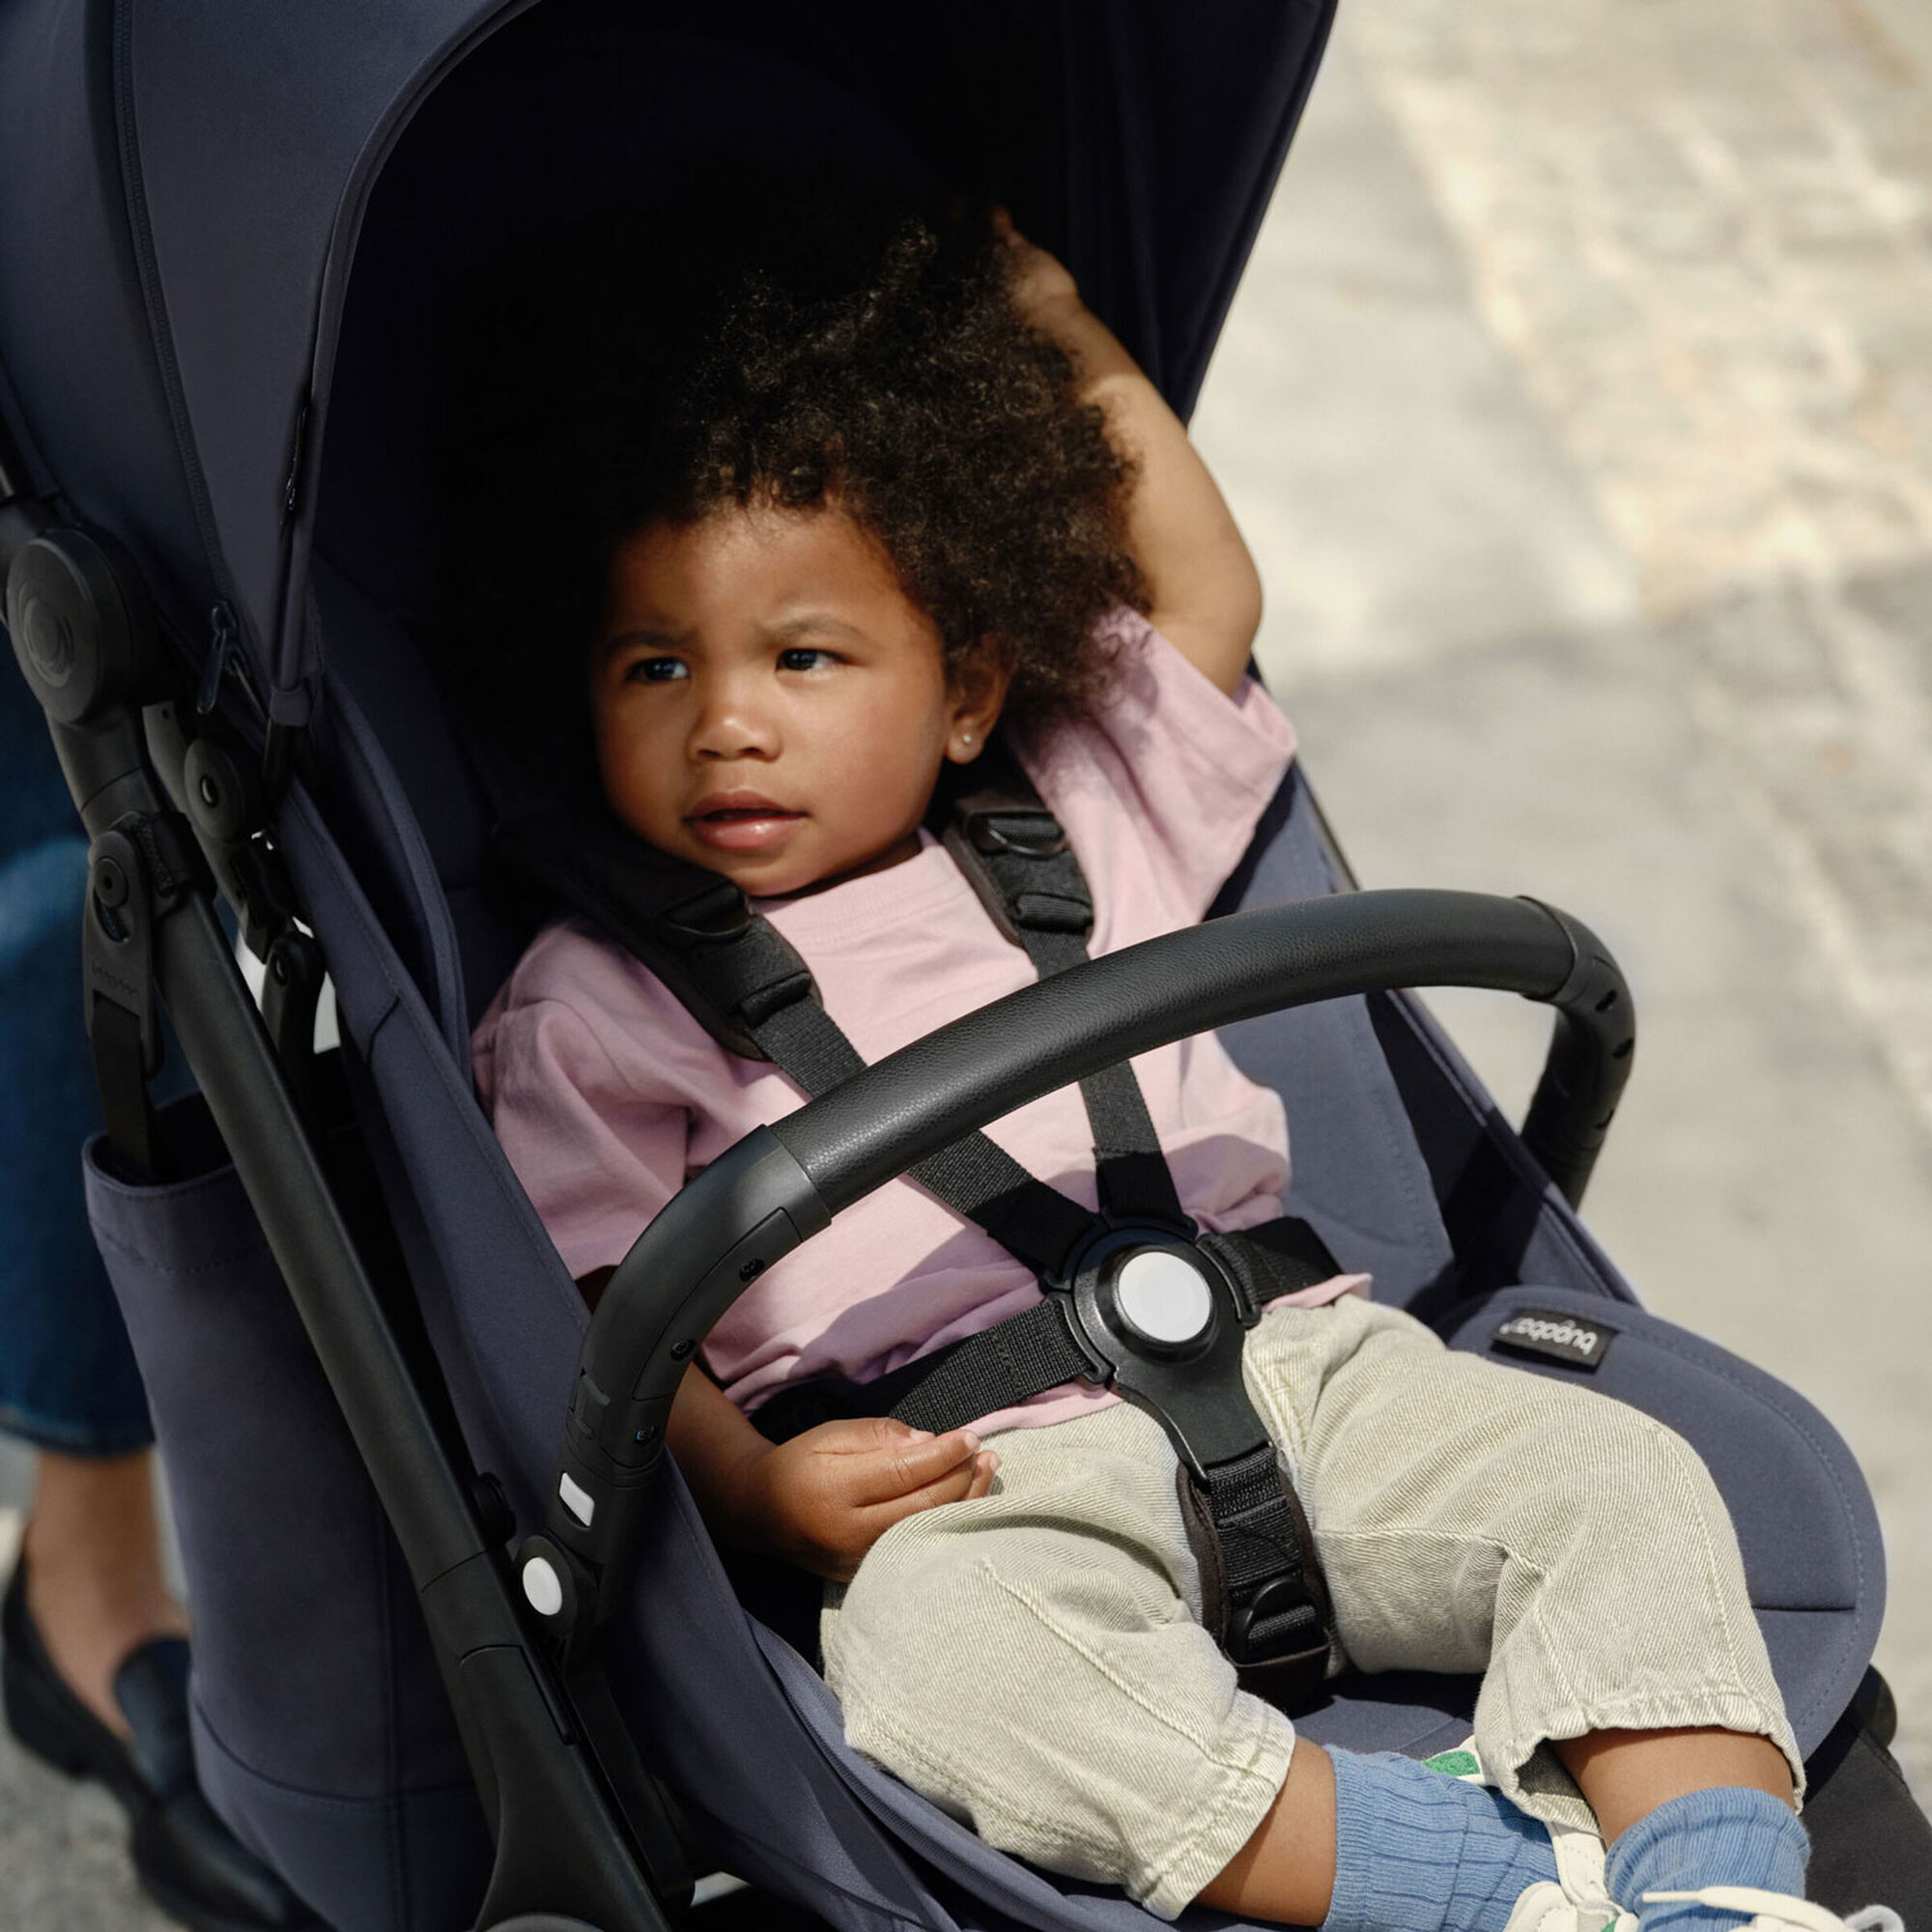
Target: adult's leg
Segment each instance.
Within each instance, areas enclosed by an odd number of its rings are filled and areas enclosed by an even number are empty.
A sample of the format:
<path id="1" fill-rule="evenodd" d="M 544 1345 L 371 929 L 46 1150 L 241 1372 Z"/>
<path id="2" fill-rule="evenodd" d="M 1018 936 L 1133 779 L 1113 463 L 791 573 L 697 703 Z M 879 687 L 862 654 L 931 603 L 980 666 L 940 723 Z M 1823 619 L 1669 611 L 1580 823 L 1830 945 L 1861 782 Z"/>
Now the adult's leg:
<path id="1" fill-rule="evenodd" d="M 127 1737 L 129 1725 L 113 1693 L 114 1678 L 128 1655 L 156 1636 L 187 1635 L 187 1615 L 168 1588 L 162 1571 L 151 1452 L 93 1459 L 44 1451 L 39 1457 L 34 1509 L 23 1539 L 28 1611 L 60 1676 L 93 1715 L 118 1736 Z"/>
<path id="2" fill-rule="evenodd" d="M 0 1427 L 41 1449 L 34 1513 L 24 1539 L 29 1608 L 63 1677 L 95 1716 L 122 1735 L 127 1726 L 110 1690 L 119 1663 L 149 1636 L 182 1634 L 186 1620 L 163 1586 L 155 1512 L 152 1432 L 138 1370 L 87 1222 L 80 1174 L 80 1144 L 99 1124 L 81 1007 L 79 931 L 88 855 L 37 709 L 9 667 L 0 687 L 0 1063 L 8 1073 L 0 1088 Z"/>

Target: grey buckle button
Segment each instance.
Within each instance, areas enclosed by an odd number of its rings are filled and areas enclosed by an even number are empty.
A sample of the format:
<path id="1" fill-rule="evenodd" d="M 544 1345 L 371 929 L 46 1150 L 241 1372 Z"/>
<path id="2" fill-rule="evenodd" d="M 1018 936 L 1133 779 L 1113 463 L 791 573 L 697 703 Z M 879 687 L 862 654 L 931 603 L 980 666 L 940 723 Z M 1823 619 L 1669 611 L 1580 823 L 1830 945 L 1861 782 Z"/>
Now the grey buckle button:
<path id="1" fill-rule="evenodd" d="M 1114 1281 L 1115 1307 L 1133 1332 L 1152 1342 L 1173 1346 L 1194 1341 L 1208 1329 L 1214 1314 L 1211 1291 L 1199 1269 L 1178 1252 L 1154 1249 L 1132 1255 L 1121 1267 Z"/>

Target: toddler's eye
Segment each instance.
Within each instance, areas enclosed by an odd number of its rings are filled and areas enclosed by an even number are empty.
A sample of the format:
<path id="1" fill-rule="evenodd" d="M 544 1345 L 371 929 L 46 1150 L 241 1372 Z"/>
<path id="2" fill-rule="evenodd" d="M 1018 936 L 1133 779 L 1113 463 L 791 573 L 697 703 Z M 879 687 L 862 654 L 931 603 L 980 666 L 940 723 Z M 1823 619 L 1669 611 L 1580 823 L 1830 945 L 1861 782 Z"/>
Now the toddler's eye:
<path id="1" fill-rule="evenodd" d="M 780 668 L 791 671 L 810 671 L 837 662 L 832 652 L 812 647 L 788 647 L 781 652 L 778 660 Z"/>
<path id="2" fill-rule="evenodd" d="M 670 657 L 647 657 L 634 661 L 625 668 L 625 680 L 633 682 L 668 682 L 689 676 L 688 667 L 680 660 Z"/>

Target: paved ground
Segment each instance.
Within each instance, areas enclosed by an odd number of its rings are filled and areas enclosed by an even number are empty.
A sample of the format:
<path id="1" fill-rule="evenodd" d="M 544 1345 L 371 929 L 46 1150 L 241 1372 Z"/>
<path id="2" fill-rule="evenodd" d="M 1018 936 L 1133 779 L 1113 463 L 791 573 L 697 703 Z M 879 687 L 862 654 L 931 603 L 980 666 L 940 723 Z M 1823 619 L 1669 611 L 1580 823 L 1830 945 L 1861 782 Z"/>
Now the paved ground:
<path id="1" fill-rule="evenodd" d="M 1195 432 L 1235 496 L 1270 586 L 1264 656 L 1301 727 L 1310 768 L 1365 880 L 1533 892 L 1596 923 L 1632 971 L 1643 1023 L 1638 1070 L 1590 1200 L 1590 1218 L 1658 1307 L 1737 1348 L 1811 1395 L 1851 1439 L 1876 1488 L 1891 1558 L 1891 1606 L 1880 1656 L 1906 1715 L 1901 1750 L 1922 1795 L 1932 1795 L 1932 34 L 1918 14 L 1838 0 L 1767 0 L 1763 6 L 1527 0 L 1362 0 L 1346 17 L 1204 398 Z M 1526 1096 L 1543 1045 L 1536 1014 L 1473 996 L 1442 1005 L 1502 1095 Z"/>
<path id="2" fill-rule="evenodd" d="M 123 1813 L 99 1788 L 71 1783 L 24 1756 L 0 1728 L 0 1928 L 5 1932 L 169 1932 L 170 1922 L 149 1905 L 132 1882 L 125 1854 Z M 0 1576 L 11 1572 L 17 1541 L 20 1507 L 30 1496 L 31 1464 L 17 1446 L 0 1437 Z"/>
<path id="3" fill-rule="evenodd" d="M 1621 0 L 1352 0 L 1210 378 L 1196 428 L 1263 557 L 1270 594 L 1264 654 L 1301 727 L 1311 769 L 1366 881 L 1528 891 L 1576 908 L 1612 941 L 1635 980 L 1644 1026 L 1639 1069 L 1590 1201 L 1590 1218 L 1658 1308 L 1736 1347 L 1809 1394 L 1849 1436 L 1874 1482 L 1892 1557 L 1892 1605 L 1880 1655 L 1906 1715 L 1901 1749 L 1923 1796 L 1932 1797 L 1932 19 L 1909 0 L 1677 0 L 1670 7 Z M 112 1807 L 39 1774 L 0 1742 L 0 1924 L 10 1932 L 154 1932 L 119 1865 Z M 1443 1009 L 1506 1101 L 1526 1095 L 1543 1043 L 1533 1011 L 1472 997 Z M 0 1512 L 24 1500 L 24 1465 L 0 1455 Z"/>

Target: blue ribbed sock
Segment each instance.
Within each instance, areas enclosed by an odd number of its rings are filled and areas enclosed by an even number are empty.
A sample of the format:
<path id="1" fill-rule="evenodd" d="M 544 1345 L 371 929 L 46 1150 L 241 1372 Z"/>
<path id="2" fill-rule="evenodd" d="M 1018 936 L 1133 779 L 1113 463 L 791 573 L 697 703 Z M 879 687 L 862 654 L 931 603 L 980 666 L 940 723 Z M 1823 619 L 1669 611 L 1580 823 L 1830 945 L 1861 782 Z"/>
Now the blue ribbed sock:
<path id="1" fill-rule="evenodd" d="M 1555 1877 L 1555 1861 L 1546 1829 L 1492 1790 L 1440 1774 L 1397 1753 L 1360 1754 L 1333 1751 L 1337 1810 L 1337 1867 L 1331 1906 L 1321 1932 L 1501 1932 L 1520 1894 L 1533 1884 Z"/>
<path id="2" fill-rule="evenodd" d="M 1664 1804 L 1624 1832 L 1609 1850 L 1605 1876 L 1611 1895 L 1627 1911 L 1638 1915 L 1643 1932 L 1730 1932 L 1747 1921 L 1747 1915 L 1692 1904 L 1642 1905 L 1643 1893 L 1656 1890 L 1694 1890 L 1717 1885 L 1749 1887 L 1803 1898 L 1809 1848 L 1806 1833 L 1787 1803 L 1752 1788 L 1725 1787 L 1693 1792 Z"/>

